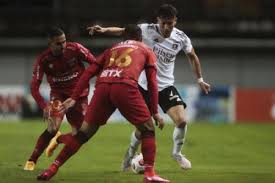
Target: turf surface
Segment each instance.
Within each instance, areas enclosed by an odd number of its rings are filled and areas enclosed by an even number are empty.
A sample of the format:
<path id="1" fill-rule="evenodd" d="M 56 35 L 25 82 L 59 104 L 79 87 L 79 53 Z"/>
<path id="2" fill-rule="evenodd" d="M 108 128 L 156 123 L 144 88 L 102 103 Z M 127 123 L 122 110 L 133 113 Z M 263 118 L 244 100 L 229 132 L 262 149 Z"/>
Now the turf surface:
<path id="1" fill-rule="evenodd" d="M 156 163 L 156 169 L 159 174 L 164 177 L 170 179 L 172 183 L 275 183 L 275 125 L 260 125 L 254 124 L 244 125 L 195 123 L 189 126 L 187 139 L 184 152 L 191 161 L 193 166 L 192 170 L 184 171 L 180 169 L 176 162 L 171 159 L 170 155 L 172 144 L 171 138 L 173 129 L 173 125 L 166 125 L 165 129 L 161 132 L 157 129 L 157 137 L 158 151 Z M 124 153 L 129 141 L 129 136 L 133 127 L 127 124 L 108 124 L 102 128 L 96 136 L 80 149 L 80 151 L 63 166 L 55 177 L 49 182 L 60 183 L 58 182 L 74 183 L 78 182 L 113 183 L 142 183 L 142 176 L 133 174 L 131 171 L 124 173 L 120 172 L 120 166 Z M 22 171 L 25 162 L 28 158 L 34 146 L 36 139 L 46 126 L 38 121 L 24 121 L 19 123 L 4 122 L 0 122 L 0 183 L 28 183 L 37 182 L 35 177 L 55 159 L 53 158 L 47 159 L 44 154 L 40 158 L 35 171 L 31 172 Z M 62 132 L 70 131 L 69 125 L 62 125 Z"/>

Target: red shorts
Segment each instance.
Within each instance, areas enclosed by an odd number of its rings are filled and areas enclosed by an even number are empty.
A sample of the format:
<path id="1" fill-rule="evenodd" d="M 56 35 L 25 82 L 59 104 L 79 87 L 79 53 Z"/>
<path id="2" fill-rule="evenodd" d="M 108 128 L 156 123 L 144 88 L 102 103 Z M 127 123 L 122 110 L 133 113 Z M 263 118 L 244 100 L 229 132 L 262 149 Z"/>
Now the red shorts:
<path id="1" fill-rule="evenodd" d="M 76 102 L 76 104 L 71 108 L 70 108 L 66 114 L 66 117 L 71 126 L 77 129 L 78 129 L 81 127 L 82 123 L 83 122 L 87 107 L 88 103 L 88 98 L 86 97 L 80 97 Z M 61 94 L 55 93 L 51 93 L 51 101 L 54 100 L 59 100 L 62 102 L 66 100 L 70 96 L 66 96 Z M 63 116 L 62 117 L 63 119 Z"/>
<path id="2" fill-rule="evenodd" d="M 95 123 L 100 125 L 104 125 L 112 114 L 117 108 L 124 117 L 130 122 L 135 125 L 142 124 L 148 121 L 151 117 L 149 109 L 148 109 L 144 100 L 138 89 L 132 86 L 125 84 L 114 84 L 102 83 L 98 85 L 95 90 L 94 94 L 90 103 L 87 109 L 87 112 L 85 116 L 85 121 L 90 124 Z"/>

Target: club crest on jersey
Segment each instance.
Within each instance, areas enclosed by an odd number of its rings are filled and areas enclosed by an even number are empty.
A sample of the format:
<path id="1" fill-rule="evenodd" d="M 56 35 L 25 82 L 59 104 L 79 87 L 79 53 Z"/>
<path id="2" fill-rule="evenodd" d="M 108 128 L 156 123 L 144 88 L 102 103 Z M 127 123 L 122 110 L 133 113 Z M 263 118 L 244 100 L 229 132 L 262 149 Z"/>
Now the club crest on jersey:
<path id="1" fill-rule="evenodd" d="M 70 66 L 74 66 L 76 63 L 76 58 L 73 58 L 67 61 Z"/>
<path id="2" fill-rule="evenodd" d="M 121 72 L 124 70 L 120 69 L 108 69 L 104 70 L 101 74 L 100 77 L 121 77 Z"/>
<path id="3" fill-rule="evenodd" d="M 53 69 L 53 64 L 49 64 L 49 68 L 52 69 Z"/>
<path id="4" fill-rule="evenodd" d="M 179 46 L 178 44 L 173 44 L 172 47 L 172 49 L 177 50 Z"/>
<path id="5" fill-rule="evenodd" d="M 160 39 L 156 38 L 155 37 L 154 42 L 159 42 L 159 40 Z"/>

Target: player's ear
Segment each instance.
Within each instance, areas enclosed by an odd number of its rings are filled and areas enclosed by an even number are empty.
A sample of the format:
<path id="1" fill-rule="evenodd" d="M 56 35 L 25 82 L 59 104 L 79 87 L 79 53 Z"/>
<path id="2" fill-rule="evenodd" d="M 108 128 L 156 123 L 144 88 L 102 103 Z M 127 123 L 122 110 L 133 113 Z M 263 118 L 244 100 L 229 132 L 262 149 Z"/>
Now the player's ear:
<path id="1" fill-rule="evenodd" d="M 160 23 L 161 22 L 161 18 L 159 17 L 157 17 L 157 22 Z"/>
<path id="2" fill-rule="evenodd" d="M 48 44 L 48 46 L 50 46 L 52 42 L 52 39 L 51 38 L 47 38 Z"/>
<path id="3" fill-rule="evenodd" d="M 175 17 L 174 22 L 174 27 L 177 23 L 177 17 Z"/>

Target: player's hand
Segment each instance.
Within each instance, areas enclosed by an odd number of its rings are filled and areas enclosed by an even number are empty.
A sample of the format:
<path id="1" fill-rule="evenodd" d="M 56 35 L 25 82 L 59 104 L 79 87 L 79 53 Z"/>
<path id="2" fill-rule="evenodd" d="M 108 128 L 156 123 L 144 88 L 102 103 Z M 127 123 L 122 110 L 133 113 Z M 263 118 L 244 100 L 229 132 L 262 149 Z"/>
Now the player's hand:
<path id="1" fill-rule="evenodd" d="M 62 104 L 59 111 L 65 113 L 67 110 L 68 112 L 68 109 L 74 106 L 76 102 L 74 99 L 70 98 L 69 98 L 65 100 Z"/>
<path id="2" fill-rule="evenodd" d="M 153 115 L 153 119 L 155 120 L 155 123 L 158 127 L 159 128 L 162 130 L 163 129 L 165 124 L 163 119 L 159 113 Z"/>
<path id="3" fill-rule="evenodd" d="M 211 91 L 211 87 L 210 84 L 207 83 L 203 81 L 199 83 L 200 87 L 204 92 L 206 94 L 207 94 Z"/>
<path id="4" fill-rule="evenodd" d="M 91 26 L 87 27 L 88 32 L 89 30 L 89 35 L 91 35 L 91 36 L 95 34 L 93 33 L 105 33 L 107 30 L 107 28 L 104 28 L 98 25 L 93 25 L 95 26 Z"/>
<path id="5" fill-rule="evenodd" d="M 55 121 L 52 115 L 52 107 L 51 103 L 46 104 L 48 105 L 43 109 L 43 121 L 48 123 L 50 125 L 48 126 L 53 126 L 55 123 Z"/>

